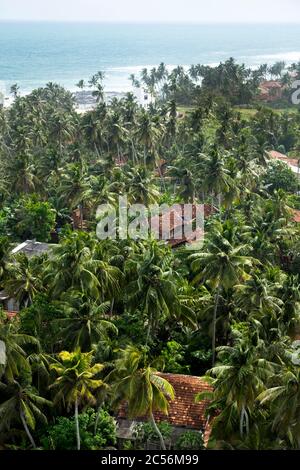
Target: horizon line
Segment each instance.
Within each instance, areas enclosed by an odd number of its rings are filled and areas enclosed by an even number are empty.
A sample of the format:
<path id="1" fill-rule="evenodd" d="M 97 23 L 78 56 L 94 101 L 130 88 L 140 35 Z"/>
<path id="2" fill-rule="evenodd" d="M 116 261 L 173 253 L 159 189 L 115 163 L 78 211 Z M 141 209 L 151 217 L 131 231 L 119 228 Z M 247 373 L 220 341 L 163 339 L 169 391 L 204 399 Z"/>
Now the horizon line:
<path id="1" fill-rule="evenodd" d="M 137 24 L 146 25 L 144 24 L 154 25 L 158 24 L 165 25 L 242 25 L 240 24 L 247 25 L 300 25 L 300 20 L 282 21 L 224 21 L 220 20 L 212 21 L 199 21 L 187 20 L 183 21 L 175 20 L 151 20 L 147 21 L 141 20 L 95 20 L 91 19 L 89 20 L 85 20 L 51 19 L 29 19 L 7 18 L 0 18 L 0 23 L 2 22 L 9 23 L 13 22 L 18 23 L 58 23 L 81 24 Z"/>

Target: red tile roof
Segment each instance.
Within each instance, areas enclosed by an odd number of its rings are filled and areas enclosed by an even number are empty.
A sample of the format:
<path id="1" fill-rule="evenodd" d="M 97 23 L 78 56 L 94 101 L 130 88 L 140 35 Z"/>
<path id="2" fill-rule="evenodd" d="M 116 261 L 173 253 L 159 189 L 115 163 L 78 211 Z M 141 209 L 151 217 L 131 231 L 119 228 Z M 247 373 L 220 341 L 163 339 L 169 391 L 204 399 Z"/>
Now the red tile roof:
<path id="1" fill-rule="evenodd" d="M 297 223 L 300 223 L 300 210 L 293 209 L 292 212 L 293 210 L 293 221 Z"/>
<path id="2" fill-rule="evenodd" d="M 4 312 L 9 320 L 10 320 L 17 316 L 18 314 L 18 312 L 14 311 L 4 311 Z"/>
<path id="3" fill-rule="evenodd" d="M 290 165 L 298 167 L 298 159 L 294 158 L 289 158 L 288 156 L 276 151 L 272 150 L 273 151 L 269 151 L 268 154 L 272 159 L 280 160 Z"/>
<path id="4" fill-rule="evenodd" d="M 151 230 L 161 239 L 163 239 L 163 227 L 166 231 L 169 228 L 171 232 L 168 242 L 171 247 L 174 248 L 187 243 L 193 243 L 193 241 L 201 239 L 204 235 L 202 228 L 197 228 L 196 230 L 192 230 L 193 233 L 186 236 L 183 234 L 184 224 L 184 204 L 176 204 L 169 209 L 166 213 L 154 216 L 150 220 Z M 207 204 L 204 204 L 204 219 L 215 212 L 214 208 Z M 195 220 L 197 204 L 192 204 L 192 216 Z"/>
<path id="5" fill-rule="evenodd" d="M 205 411 L 208 404 L 208 400 L 204 400 L 198 403 L 195 403 L 195 395 L 204 391 L 211 391 L 212 387 L 207 383 L 198 377 L 186 375 L 163 373 L 159 375 L 167 380 L 173 386 L 175 393 L 175 399 L 170 402 L 169 413 L 167 419 L 170 424 L 180 427 L 186 427 L 196 429 L 205 429 L 207 420 L 205 416 Z M 167 418 L 160 413 L 155 413 L 158 420 L 164 420 Z"/>
<path id="6" fill-rule="evenodd" d="M 283 88 L 282 84 L 278 81 L 274 80 L 268 80 L 270 81 L 265 81 L 260 84 L 261 89 L 262 88 L 269 89 L 275 89 L 273 88 L 281 89 Z"/>
<path id="7" fill-rule="evenodd" d="M 207 406 L 209 402 L 204 400 L 195 404 L 195 395 L 204 391 L 211 391 L 212 387 L 200 378 L 195 376 L 183 375 L 179 374 L 159 373 L 159 375 L 168 381 L 173 386 L 175 393 L 175 399 L 169 403 L 169 413 L 167 416 L 159 412 L 155 412 L 154 416 L 157 421 L 166 421 L 176 427 L 185 427 L 191 429 L 201 430 L 205 431 L 207 437 L 209 433 L 209 429 L 205 412 Z M 126 418 L 126 406 L 122 405 L 118 413 L 118 418 Z"/>

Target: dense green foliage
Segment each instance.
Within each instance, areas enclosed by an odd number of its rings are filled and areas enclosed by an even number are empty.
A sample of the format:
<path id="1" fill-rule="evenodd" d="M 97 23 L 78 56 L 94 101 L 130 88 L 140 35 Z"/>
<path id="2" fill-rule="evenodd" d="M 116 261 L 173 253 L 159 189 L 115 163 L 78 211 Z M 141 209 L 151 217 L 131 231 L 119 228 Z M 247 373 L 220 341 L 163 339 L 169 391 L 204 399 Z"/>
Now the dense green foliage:
<path id="1" fill-rule="evenodd" d="M 10 448 L 94 449 L 115 445 L 114 423 L 103 408 L 113 415 L 122 400 L 127 399 L 130 417 L 148 417 L 163 449 L 164 438 L 154 419 L 155 410 L 167 413 L 169 399 L 174 396 L 174 390 L 166 380 L 156 375 L 157 370 L 203 376 L 214 385 L 208 414 L 214 418 L 211 447 L 259 449 L 300 449 L 300 376 L 292 341 L 299 336 L 300 274 L 299 226 L 294 222 L 292 209 L 299 207 L 298 185 L 285 164 L 270 163 L 268 150 L 284 150 L 296 158 L 300 147 L 300 114 L 278 112 L 261 106 L 249 117 L 232 106 L 253 101 L 259 83 L 266 71 L 262 69 L 258 75 L 230 61 L 216 69 L 206 68 L 191 71 L 195 77 L 202 77 L 203 83 L 193 84 L 180 67 L 166 78 L 161 66 L 161 80 L 144 72 L 143 84 L 165 90 L 147 110 L 140 107 L 132 94 L 105 105 L 99 73 L 93 81 L 97 95 L 97 107 L 81 115 L 76 113 L 73 95 L 53 83 L 24 97 L 17 96 L 10 109 L 0 111 L 0 288 L 19 301 L 21 312 L 12 320 L 1 314 L 0 338 L 6 345 L 7 364 L 0 365 L 0 445 Z M 196 202 L 206 204 L 205 241 L 202 249 L 194 252 L 181 247 L 173 250 L 165 241 L 145 240 L 99 240 L 96 236 L 96 208 L 104 202 L 116 206 L 119 195 L 127 195 L 129 203 Z M 11 254 L 11 247 L 27 238 L 53 242 L 50 254 L 30 258 Z M 181 448 L 200 445 L 191 434 L 180 439 Z M 187 102 L 193 106 L 184 113 L 178 112 L 178 105 Z M 224 71 L 229 69 L 237 79 L 224 78 Z M 281 75 L 278 66 L 272 73 Z"/>

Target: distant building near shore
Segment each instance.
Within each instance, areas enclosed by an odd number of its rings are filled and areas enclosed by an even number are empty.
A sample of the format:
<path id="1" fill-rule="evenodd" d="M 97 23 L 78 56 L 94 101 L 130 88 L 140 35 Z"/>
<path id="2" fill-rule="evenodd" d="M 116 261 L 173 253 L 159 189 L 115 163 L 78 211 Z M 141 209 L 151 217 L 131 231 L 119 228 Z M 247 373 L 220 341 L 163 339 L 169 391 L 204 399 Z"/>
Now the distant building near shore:
<path id="1" fill-rule="evenodd" d="M 150 104 L 154 104 L 155 103 L 155 99 L 145 88 L 141 87 L 137 88 L 136 86 L 134 89 L 134 93 L 138 101 L 139 105 L 146 109 L 148 108 Z"/>
<path id="2" fill-rule="evenodd" d="M 282 98 L 283 90 L 283 86 L 279 81 L 273 80 L 268 80 L 270 81 L 265 81 L 261 83 L 259 87 L 259 91 L 260 93 L 258 98 L 262 101 L 271 102 L 273 102 L 281 99 Z"/>
<path id="3" fill-rule="evenodd" d="M 286 163 L 293 173 L 300 179 L 300 159 L 288 157 L 288 156 L 274 150 L 268 152 L 268 156 L 272 159 L 274 160 L 278 160 L 283 162 Z"/>

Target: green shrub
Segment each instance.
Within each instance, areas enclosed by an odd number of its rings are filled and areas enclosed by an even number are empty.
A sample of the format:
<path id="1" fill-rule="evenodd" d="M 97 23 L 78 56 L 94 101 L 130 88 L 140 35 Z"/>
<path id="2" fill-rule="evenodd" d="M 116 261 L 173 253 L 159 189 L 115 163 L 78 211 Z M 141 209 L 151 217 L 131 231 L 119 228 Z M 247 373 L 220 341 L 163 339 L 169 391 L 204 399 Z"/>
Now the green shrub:
<path id="1" fill-rule="evenodd" d="M 97 416 L 97 413 L 92 409 L 88 409 L 79 415 L 79 422 L 81 442 L 81 446 L 82 450 L 93 450 L 102 449 L 108 446 L 114 446 L 116 443 L 116 425 L 114 419 L 110 416 L 108 412 L 103 409 L 100 410 L 99 414 L 96 434 L 94 436 L 94 428 Z M 56 420 L 54 425 L 48 427 L 47 431 L 41 438 L 42 447 L 46 450 L 76 450 L 76 439 L 75 422 L 74 417 L 69 418 L 65 417 L 58 417 Z"/>
<path id="2" fill-rule="evenodd" d="M 176 444 L 175 446 L 176 450 L 201 450 L 205 448 L 204 445 L 203 433 L 199 431 L 200 432 L 192 431 L 186 431 L 177 439 Z"/>
<path id="3" fill-rule="evenodd" d="M 142 423 L 137 425 L 136 428 L 137 437 L 144 442 L 148 441 L 149 440 L 157 440 L 158 436 L 152 424 L 147 422 L 146 423 Z M 157 425 L 164 439 L 170 439 L 170 438 L 172 434 L 172 427 L 168 422 L 162 421 L 164 422 L 157 423 Z"/>
<path id="4" fill-rule="evenodd" d="M 274 191 L 280 189 L 282 189 L 287 192 L 296 192 L 298 184 L 296 176 L 286 163 L 281 161 L 272 161 L 268 163 L 268 167 L 264 176 L 264 183 L 268 188 L 269 191 Z"/>

